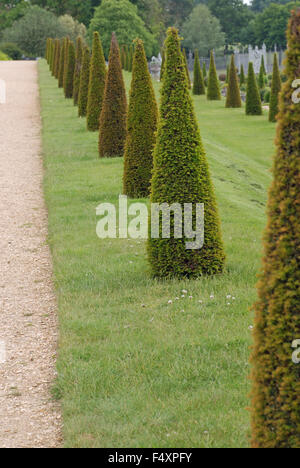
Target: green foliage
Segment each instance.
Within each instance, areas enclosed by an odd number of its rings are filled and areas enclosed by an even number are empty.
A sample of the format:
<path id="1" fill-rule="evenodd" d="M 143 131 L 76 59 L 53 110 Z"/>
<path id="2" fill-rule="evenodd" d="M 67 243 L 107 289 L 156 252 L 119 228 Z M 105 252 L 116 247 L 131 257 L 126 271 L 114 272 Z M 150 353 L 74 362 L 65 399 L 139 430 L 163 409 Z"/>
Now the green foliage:
<path id="1" fill-rule="evenodd" d="M 58 20 L 54 14 L 36 6 L 34 6 L 27 9 L 25 15 L 15 23 L 12 28 L 8 29 L 3 32 L 3 42 L 13 42 L 29 56 L 44 56 L 47 37 L 54 37 L 61 38 L 65 35 L 63 29 Z"/>
<path id="2" fill-rule="evenodd" d="M 240 76 L 240 84 L 241 86 L 245 84 L 246 83 L 246 79 L 244 70 L 244 66 L 242 65 L 241 65 Z"/>
<path id="3" fill-rule="evenodd" d="M 205 85 L 203 75 L 201 69 L 200 63 L 198 50 L 195 50 L 195 56 L 194 71 L 193 90 L 193 94 L 196 95 L 205 95 Z"/>
<path id="4" fill-rule="evenodd" d="M 13 23 L 17 21 L 25 15 L 27 8 L 31 5 L 25 0 L 17 0 L 13 1 L 5 0 L 0 0 L 0 36 L 2 31 L 8 28 L 12 28 Z"/>
<path id="5" fill-rule="evenodd" d="M 108 71 L 106 79 L 104 96 L 102 110 L 100 118 L 99 145 L 99 153 L 100 157 L 122 157 L 124 154 L 124 149 L 126 137 L 127 100 L 121 65 L 119 48 L 116 36 L 113 32 L 112 36 Z"/>
<path id="6" fill-rule="evenodd" d="M 61 50 L 61 44 L 59 39 L 56 39 L 55 42 L 56 43 L 55 47 L 55 51 L 54 68 L 54 75 L 58 80 L 59 74 L 60 56 Z"/>
<path id="7" fill-rule="evenodd" d="M 226 104 L 226 108 L 241 108 L 242 104 L 240 92 L 237 72 L 235 64 L 234 55 L 232 55 L 231 60 L 231 64 L 229 70 L 228 86 L 227 91 Z"/>
<path id="8" fill-rule="evenodd" d="M 66 76 L 65 97 L 71 99 L 73 96 L 73 82 L 74 78 L 75 60 L 75 47 L 73 42 L 69 40 L 68 50 L 68 54 Z"/>
<path id="9" fill-rule="evenodd" d="M 64 93 L 66 93 L 66 84 L 68 67 L 68 63 L 69 49 L 70 41 L 68 37 L 66 39 L 65 47 L 64 64 L 64 70 L 63 83 Z"/>
<path id="10" fill-rule="evenodd" d="M 58 84 L 59 88 L 63 88 L 64 82 L 64 74 L 65 62 L 65 58 L 67 43 L 67 38 L 64 38 L 62 41 L 60 56 L 59 66 L 58 77 Z"/>
<path id="11" fill-rule="evenodd" d="M 166 50 L 162 49 L 162 54 L 161 52 L 162 58 L 162 60 L 160 72 L 160 81 L 162 81 L 164 72 L 165 64 L 166 56 L 165 51 Z"/>
<path id="12" fill-rule="evenodd" d="M 57 44 L 56 40 L 53 39 L 52 41 L 51 56 L 50 71 L 51 69 L 52 76 L 54 76 L 55 66 L 55 62 L 56 54 Z"/>
<path id="13" fill-rule="evenodd" d="M 0 45 L 0 49 L 13 60 L 21 60 L 23 56 L 23 52 L 16 44 L 8 42 L 1 42 Z"/>
<path id="14" fill-rule="evenodd" d="M 80 82 L 79 92 L 78 105 L 78 115 L 81 117 L 85 117 L 87 114 L 88 92 L 89 88 L 90 64 L 90 51 L 88 47 L 85 47 L 83 51 L 83 58 L 81 71 Z"/>
<path id="15" fill-rule="evenodd" d="M 183 209 L 185 203 L 191 203 L 195 209 L 196 203 L 205 203 L 205 237 L 203 249 L 197 250 L 187 250 L 185 243 L 187 239 L 176 239 L 174 233 L 174 216 L 171 216 L 171 239 L 163 239 L 160 228 L 160 238 L 154 239 L 150 237 L 148 241 L 148 254 L 150 263 L 154 276 L 162 278 L 175 277 L 184 277 L 193 278 L 206 274 L 214 274 L 222 272 L 225 258 L 221 236 L 220 225 L 214 193 L 207 162 L 200 135 L 191 97 L 187 85 L 185 66 L 183 61 L 178 34 L 176 28 L 169 28 L 167 36 L 166 45 L 166 64 L 163 82 L 157 140 L 154 152 L 154 167 L 151 188 L 151 203 L 166 203 L 170 205 L 178 202 Z"/>
<path id="16" fill-rule="evenodd" d="M 92 54 L 90 68 L 87 114 L 87 129 L 90 131 L 97 131 L 99 128 L 99 120 L 102 108 L 106 75 L 106 65 L 99 33 L 95 31 L 93 37 Z"/>
<path id="17" fill-rule="evenodd" d="M 92 17 L 93 11 L 93 7 L 102 0 L 37 0 L 31 0 L 31 4 L 35 4 L 53 12 L 57 16 L 68 14 L 68 16 L 70 15 L 76 20 L 80 23 L 85 23 L 83 24 L 88 25 Z M 76 37 L 72 37 L 72 40 L 76 41 Z"/>
<path id="18" fill-rule="evenodd" d="M 219 20 L 212 15 L 209 9 L 206 5 L 200 4 L 195 7 L 183 26 L 182 31 L 184 39 L 183 43 L 184 47 L 193 50 L 198 49 L 201 56 L 206 56 L 210 50 L 217 49 L 225 46 L 225 35 L 222 31 Z"/>
<path id="19" fill-rule="evenodd" d="M 260 89 L 264 89 L 265 87 L 265 79 L 264 66 L 262 62 L 260 69 L 258 80 L 258 84 Z"/>
<path id="20" fill-rule="evenodd" d="M 210 100 L 221 100 L 221 95 L 219 83 L 217 75 L 215 63 L 214 56 L 213 52 L 211 50 L 210 59 L 210 63 L 208 80 L 207 99 Z"/>
<path id="21" fill-rule="evenodd" d="M 204 79 L 207 78 L 207 73 L 206 64 L 204 60 L 202 68 L 203 77 Z"/>
<path id="22" fill-rule="evenodd" d="M 76 42 L 78 37 L 85 38 L 87 30 L 84 24 L 80 23 L 71 16 L 67 14 L 60 17 L 59 18 L 59 22 L 63 28 L 64 36 L 68 36 L 74 43 Z"/>
<path id="23" fill-rule="evenodd" d="M 262 112 L 262 107 L 261 100 L 256 78 L 254 71 L 253 63 L 250 61 L 248 72 L 247 88 L 246 107 L 246 115 L 262 115 L 263 111 Z"/>
<path id="24" fill-rule="evenodd" d="M 106 58 L 109 52 L 111 37 L 112 33 L 115 32 L 121 44 L 131 45 L 134 39 L 139 38 L 144 40 L 146 52 L 149 58 L 158 52 L 158 45 L 153 35 L 147 29 L 142 19 L 138 16 L 137 7 L 128 0 L 102 0 L 100 6 L 96 8 L 95 13 L 89 28 L 90 38 L 95 30 L 101 33 L 102 42 Z"/>
<path id="25" fill-rule="evenodd" d="M 149 196 L 151 176 L 153 165 L 153 151 L 156 139 L 158 112 L 152 82 L 142 40 L 136 40 L 133 62 L 133 70 L 127 121 L 127 135 L 125 149 L 124 165 L 123 188 L 123 193 L 132 198 L 141 198 Z"/>
<path id="26" fill-rule="evenodd" d="M 278 113 L 279 108 L 278 110 L 279 93 L 281 90 L 282 85 L 279 67 L 278 62 L 277 54 L 275 52 L 274 56 L 273 71 L 272 83 L 270 99 L 269 120 L 271 122 L 276 122 L 276 117 Z"/>
<path id="27" fill-rule="evenodd" d="M 275 448 L 279 449 L 300 447 L 300 390 L 299 367 L 292 360 L 292 343 L 300 337 L 300 317 L 299 313 L 300 301 L 299 291 L 300 285 L 300 247 L 299 243 L 300 221 L 300 170 L 299 166 L 300 116 L 300 106 L 292 101 L 293 88 L 292 83 L 299 74 L 300 52 L 300 10 L 293 12 L 288 29 L 288 47 L 286 65 L 287 82 L 283 87 L 280 99 L 276 144 L 277 148 L 273 168 L 273 183 L 269 193 L 267 229 L 264 238 L 264 252 L 263 269 L 258 286 L 258 300 L 255 306 L 254 348 L 252 356 L 252 448 Z"/>
<path id="28" fill-rule="evenodd" d="M 186 53 L 185 49 L 184 48 L 182 52 L 183 56 L 183 59 L 185 67 L 187 79 L 189 89 L 191 89 L 191 85 L 190 74 L 188 64 Z"/>
<path id="29" fill-rule="evenodd" d="M 80 36 L 77 38 L 76 47 L 76 58 L 75 63 L 74 78 L 73 91 L 73 95 L 74 105 L 78 105 L 79 88 L 80 84 L 80 80 L 82 64 L 83 44 L 82 39 Z"/>
<path id="30" fill-rule="evenodd" d="M 0 61 L 7 61 L 11 60 L 10 57 L 8 57 L 5 53 L 0 50 Z"/>

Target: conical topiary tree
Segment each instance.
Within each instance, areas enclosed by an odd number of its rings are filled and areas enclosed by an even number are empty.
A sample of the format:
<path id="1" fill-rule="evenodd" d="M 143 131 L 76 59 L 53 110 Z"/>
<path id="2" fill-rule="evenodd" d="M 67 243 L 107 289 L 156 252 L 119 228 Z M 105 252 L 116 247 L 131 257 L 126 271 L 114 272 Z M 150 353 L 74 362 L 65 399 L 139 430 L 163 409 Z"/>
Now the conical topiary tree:
<path id="1" fill-rule="evenodd" d="M 80 78 L 82 65 L 83 45 L 82 39 L 80 36 L 77 38 L 76 47 L 76 54 L 75 65 L 73 83 L 73 95 L 74 105 L 78 104 L 79 89 L 80 83 Z"/>
<path id="2" fill-rule="evenodd" d="M 195 50 L 195 56 L 194 71 L 193 90 L 193 94 L 196 95 L 205 95 L 205 87 L 204 80 L 201 69 L 200 63 L 198 50 Z"/>
<path id="3" fill-rule="evenodd" d="M 207 99 L 210 100 L 221 100 L 221 95 L 219 83 L 215 64 L 214 55 L 212 51 L 211 53 L 210 60 L 209 75 L 208 80 Z"/>
<path id="4" fill-rule="evenodd" d="M 56 40 L 53 39 L 52 42 L 51 63 L 51 65 L 50 67 L 52 76 L 54 76 L 55 66 L 55 60 L 56 56 L 57 44 Z"/>
<path id="5" fill-rule="evenodd" d="M 54 68 L 54 75 L 58 80 L 59 74 L 59 70 L 60 58 L 61 48 L 61 44 L 59 39 L 57 39 L 56 42 L 56 52 Z"/>
<path id="6" fill-rule="evenodd" d="M 121 54 L 121 59 L 122 69 L 125 70 L 126 62 L 126 55 L 125 48 L 124 44 L 121 48 L 120 52 Z"/>
<path id="7" fill-rule="evenodd" d="M 153 274 L 160 278 L 177 277 L 181 278 L 186 277 L 192 278 L 207 274 L 214 274 L 222 272 L 225 260 L 218 213 L 213 187 L 206 158 L 201 139 L 191 97 L 188 88 L 185 67 L 180 49 L 180 40 L 176 28 L 170 28 L 167 33 L 166 46 L 166 64 L 161 99 L 160 115 L 157 138 L 154 154 L 154 166 L 151 187 L 151 204 L 166 204 L 170 206 L 175 203 L 179 204 L 184 212 L 184 204 L 190 204 L 193 208 L 193 221 L 195 222 L 196 204 L 204 203 L 205 208 L 204 233 L 204 243 L 203 248 L 187 249 L 185 235 L 181 240 L 175 233 L 174 215 L 171 215 L 171 238 L 164 238 L 161 228 L 159 230 L 159 238 L 155 238 L 153 231 L 148 242 L 148 255 Z M 152 213 L 150 225 L 156 224 Z M 183 221 L 187 222 L 186 212 Z"/>
<path id="8" fill-rule="evenodd" d="M 265 79 L 264 66 L 263 61 L 260 68 L 260 71 L 258 79 L 258 84 L 260 89 L 264 89 L 265 87 Z"/>
<path id="9" fill-rule="evenodd" d="M 278 113 L 278 107 L 279 93 L 281 89 L 282 84 L 279 67 L 277 55 L 275 52 L 274 57 L 273 72 L 272 83 L 270 100 L 269 119 L 270 122 L 276 122 L 276 117 Z"/>
<path id="10" fill-rule="evenodd" d="M 142 40 L 136 40 L 135 50 L 133 60 L 133 73 L 130 94 L 130 98 L 127 121 L 127 135 L 125 148 L 123 190 L 124 194 L 132 198 L 141 198 L 149 196 L 151 176 L 153 165 L 153 149 L 155 144 L 156 136 L 158 113 L 152 81 L 149 70 Z"/>
<path id="11" fill-rule="evenodd" d="M 50 48 L 50 44 L 51 40 L 49 37 L 46 42 L 46 48 L 45 57 L 48 64 L 49 64 Z"/>
<path id="12" fill-rule="evenodd" d="M 64 75 L 65 57 L 65 52 L 67 39 L 65 38 L 64 38 L 62 43 L 60 55 L 60 59 L 58 77 L 58 84 L 59 88 L 63 88 L 64 79 Z"/>
<path id="13" fill-rule="evenodd" d="M 66 92 L 66 82 L 67 78 L 68 62 L 69 50 L 70 40 L 68 36 L 66 39 L 65 47 L 64 64 L 64 69 L 63 84 L 64 92 Z"/>
<path id="14" fill-rule="evenodd" d="M 127 104 L 125 88 L 121 66 L 120 55 L 117 39 L 113 32 L 109 58 L 109 65 L 106 80 L 102 110 L 100 118 L 99 145 L 99 153 L 100 157 L 123 157 L 126 137 L 126 128 Z"/>
<path id="15" fill-rule="evenodd" d="M 90 62 L 90 51 L 88 47 L 85 47 L 83 51 L 82 69 L 81 70 L 80 82 L 78 102 L 78 113 L 79 117 L 85 117 L 87 114 L 88 90 L 89 88 Z"/>
<path id="16" fill-rule="evenodd" d="M 264 75 L 266 76 L 267 72 L 266 70 L 264 57 L 262 54 L 261 63 L 261 67 Z"/>
<path id="17" fill-rule="evenodd" d="M 226 104 L 226 108 L 241 108 L 242 104 L 239 86 L 237 72 L 235 64 L 234 55 L 232 55 L 231 59 L 231 63 L 229 71 L 229 80 L 227 90 Z"/>
<path id="18" fill-rule="evenodd" d="M 207 77 L 207 73 L 206 64 L 204 60 L 202 68 L 203 78 L 205 79 Z"/>
<path id="19" fill-rule="evenodd" d="M 130 63 L 129 50 L 128 46 L 125 46 L 125 71 L 129 71 L 130 67 Z"/>
<path id="20" fill-rule="evenodd" d="M 74 77 L 75 61 L 75 47 L 73 41 L 70 41 L 68 48 L 68 54 L 67 67 L 66 78 L 65 97 L 71 99 L 73 96 L 73 81 Z"/>
<path id="21" fill-rule="evenodd" d="M 263 111 L 262 112 L 262 107 L 260 95 L 254 70 L 253 64 L 254 63 L 250 62 L 248 72 L 247 88 L 246 107 L 246 115 L 262 115 Z"/>
<path id="22" fill-rule="evenodd" d="M 134 47 L 130 46 L 129 53 L 129 70 L 127 71 L 132 72 L 133 64 L 133 48 Z"/>
<path id="23" fill-rule="evenodd" d="M 160 81 L 164 80 L 163 79 L 164 70 L 165 66 L 165 51 L 163 48 L 162 53 L 162 60 L 160 72 Z"/>
<path id="24" fill-rule="evenodd" d="M 229 75 L 230 67 L 231 66 L 227 65 L 226 72 L 226 80 L 225 81 L 227 85 L 229 81 Z"/>
<path id="25" fill-rule="evenodd" d="M 242 65 L 241 65 L 240 76 L 240 84 L 241 86 L 245 84 L 246 83 L 246 79 L 244 70 L 244 66 Z"/>
<path id="26" fill-rule="evenodd" d="M 182 54 L 183 54 L 184 63 L 186 71 L 187 78 L 189 89 L 191 89 L 192 85 L 191 87 L 191 82 L 189 70 L 187 58 L 185 49 L 183 48 Z"/>
<path id="27" fill-rule="evenodd" d="M 263 269 L 258 287 L 259 298 L 255 306 L 254 348 L 252 355 L 252 448 L 275 448 L 279 449 L 300 447 L 300 367 L 297 363 L 299 343 L 295 341 L 300 339 L 300 245 L 299 241 L 300 223 L 300 144 L 300 105 L 293 102 L 292 95 L 294 91 L 292 83 L 300 74 L 300 9 L 293 12 L 288 29 L 288 47 L 286 65 L 287 82 L 283 86 L 280 99 L 277 134 L 277 149 L 273 169 L 273 183 L 269 193 L 268 212 L 268 223 L 265 237 Z"/>
<path id="28" fill-rule="evenodd" d="M 103 100 L 106 75 L 106 65 L 100 36 L 98 32 L 94 32 L 90 70 L 88 99 L 87 112 L 87 129 L 90 131 L 97 131 L 99 128 L 99 120 L 101 112 Z"/>

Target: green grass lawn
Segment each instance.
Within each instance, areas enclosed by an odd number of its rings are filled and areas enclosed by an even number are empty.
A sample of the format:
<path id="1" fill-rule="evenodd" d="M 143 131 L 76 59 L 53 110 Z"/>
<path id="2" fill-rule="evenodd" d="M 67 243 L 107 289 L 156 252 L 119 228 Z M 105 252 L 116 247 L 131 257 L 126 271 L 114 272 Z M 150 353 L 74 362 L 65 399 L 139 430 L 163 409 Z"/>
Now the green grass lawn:
<path id="1" fill-rule="evenodd" d="M 250 308 L 256 297 L 256 276 L 260 267 L 262 233 L 266 222 L 265 209 L 274 144 L 275 126 L 267 121 L 267 117 L 246 117 L 243 110 L 226 110 L 223 102 L 208 102 L 202 97 L 194 98 L 196 111 L 218 198 L 227 255 L 227 270 L 222 276 L 194 281 L 173 281 L 159 282 L 151 278 L 144 241 L 124 240 L 99 240 L 96 235 L 96 206 L 103 201 L 117 202 L 122 189 L 123 159 L 98 160 L 98 134 L 86 132 L 85 120 L 77 118 L 77 111 L 72 102 L 65 100 L 45 62 L 39 64 L 43 133 L 43 154 L 45 165 L 45 190 L 49 216 L 49 241 L 53 255 L 60 324 L 60 340 L 57 382 L 53 391 L 55 397 L 60 399 L 63 410 L 65 447 L 169 447 L 247 447 L 249 443 L 249 363 L 252 317 Z M 187 298 L 181 298 L 183 288 L 188 290 Z M 125 73 L 126 84 L 129 88 L 130 74 Z M 159 83 L 154 84 L 159 96 Z M 227 295 L 235 296 L 235 300 L 227 299 Z"/>

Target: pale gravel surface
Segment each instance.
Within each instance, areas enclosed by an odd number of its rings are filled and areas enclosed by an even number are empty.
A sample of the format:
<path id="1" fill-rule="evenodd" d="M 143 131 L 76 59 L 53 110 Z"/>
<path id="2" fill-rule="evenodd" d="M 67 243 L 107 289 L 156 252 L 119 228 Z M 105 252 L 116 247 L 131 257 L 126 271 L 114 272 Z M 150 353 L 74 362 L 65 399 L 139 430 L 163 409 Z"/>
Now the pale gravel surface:
<path id="1" fill-rule="evenodd" d="M 40 114 L 36 62 L 0 62 L 0 79 L 6 80 L 7 90 L 7 104 L 0 104 L 0 320 L 0 346 L 3 341 L 6 347 L 6 362 L 0 364 L 0 448 L 52 448 L 61 446 L 61 416 L 59 406 L 51 400 L 50 389 L 55 377 L 55 367 L 57 343 L 57 328 L 56 303 L 52 280 L 52 266 L 50 252 L 46 243 L 47 233 L 47 215 L 42 190 L 43 168 L 41 159 Z"/>

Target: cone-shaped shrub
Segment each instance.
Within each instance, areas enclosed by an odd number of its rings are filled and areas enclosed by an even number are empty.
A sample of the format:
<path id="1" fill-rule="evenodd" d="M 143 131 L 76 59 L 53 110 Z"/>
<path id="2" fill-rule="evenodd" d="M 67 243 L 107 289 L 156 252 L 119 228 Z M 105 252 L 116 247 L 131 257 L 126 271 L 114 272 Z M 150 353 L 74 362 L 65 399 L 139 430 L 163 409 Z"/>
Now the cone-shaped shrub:
<path id="1" fill-rule="evenodd" d="M 242 85 L 246 83 L 246 79 L 244 70 L 244 66 L 242 65 L 241 64 L 240 77 L 240 85 Z"/>
<path id="2" fill-rule="evenodd" d="M 229 71 L 229 80 L 227 89 L 226 108 L 238 108 L 242 107 L 242 104 L 240 92 L 237 71 L 235 65 L 234 55 L 232 55 L 230 68 Z"/>
<path id="3" fill-rule="evenodd" d="M 274 56 L 273 73 L 272 81 L 271 94 L 270 100 L 269 119 L 270 122 L 276 122 L 276 117 L 278 113 L 278 109 L 279 93 L 281 89 L 282 84 L 279 67 L 278 62 L 277 54 L 275 52 Z"/>
<path id="4" fill-rule="evenodd" d="M 83 44 L 82 39 L 80 36 L 77 38 L 76 47 L 76 54 L 75 65 L 73 83 L 73 95 L 74 105 L 78 104 L 79 89 L 80 83 L 80 79 L 82 64 Z"/>
<path id="5" fill-rule="evenodd" d="M 53 38 L 51 46 L 51 58 L 50 69 L 53 76 L 54 74 L 55 59 L 56 49 L 56 42 Z"/>
<path id="6" fill-rule="evenodd" d="M 50 44 L 51 40 L 52 39 L 48 38 L 46 44 L 46 51 L 45 55 L 47 63 L 49 64 L 50 48 Z"/>
<path id="7" fill-rule="evenodd" d="M 130 46 L 129 53 L 129 70 L 127 71 L 132 72 L 133 64 L 133 48 L 134 47 Z"/>
<path id="8" fill-rule="evenodd" d="M 125 70 L 126 62 L 126 57 L 125 48 L 124 44 L 121 48 L 121 59 L 122 69 Z"/>
<path id="9" fill-rule="evenodd" d="M 203 63 L 202 71 L 203 75 L 204 80 L 207 76 L 207 73 L 206 64 L 207 63 L 203 62 Z"/>
<path id="10" fill-rule="evenodd" d="M 258 84 L 260 89 L 264 89 L 265 87 L 265 76 L 263 64 L 262 62 L 260 69 L 260 71 L 258 79 Z"/>
<path id="11" fill-rule="evenodd" d="M 195 95 L 205 95 L 205 86 L 203 77 L 200 64 L 198 49 L 197 51 L 196 49 L 195 54 L 194 72 L 193 93 Z"/>
<path id="12" fill-rule="evenodd" d="M 226 81 L 225 81 L 228 85 L 229 79 L 229 75 L 230 67 L 231 66 L 227 65 L 226 74 Z"/>
<path id="13" fill-rule="evenodd" d="M 208 80 L 207 99 L 210 100 L 221 100 L 221 95 L 219 83 L 218 79 L 217 74 L 214 57 L 213 52 L 211 52 L 210 61 L 209 75 Z"/>
<path id="14" fill-rule="evenodd" d="M 88 47 L 85 47 L 83 53 L 82 67 L 81 71 L 80 82 L 78 102 L 78 113 L 79 117 L 85 117 L 87 113 L 88 92 L 89 86 L 90 64 L 90 52 Z"/>
<path id="15" fill-rule="evenodd" d="M 136 40 L 133 62 L 133 73 L 130 94 L 130 98 L 127 121 L 127 135 L 125 148 L 123 190 L 124 194 L 132 198 L 141 198 L 149 196 L 151 176 L 153 165 L 153 152 L 156 136 L 158 113 L 152 81 L 149 70 L 142 40 Z"/>
<path id="16" fill-rule="evenodd" d="M 260 95 L 254 70 L 253 64 L 254 63 L 250 62 L 248 72 L 247 88 L 246 107 L 246 115 L 262 115 L 262 107 Z"/>
<path id="17" fill-rule="evenodd" d="M 75 49 L 74 42 L 70 41 L 68 49 L 68 56 L 67 67 L 66 80 L 65 97 L 68 98 L 72 98 L 73 96 L 73 81 L 74 77 L 75 61 Z"/>
<path id="18" fill-rule="evenodd" d="M 125 71 L 129 71 L 130 65 L 129 50 L 128 46 L 125 46 Z"/>
<path id="19" fill-rule="evenodd" d="M 54 71 L 54 75 L 58 80 L 59 72 L 60 57 L 61 49 L 61 44 L 59 39 L 57 39 L 56 42 L 56 53 L 55 60 Z"/>
<path id="20" fill-rule="evenodd" d="M 162 90 L 160 114 L 157 139 L 154 154 L 154 166 L 151 187 L 151 202 L 161 204 L 166 203 L 170 206 L 175 202 L 183 208 L 185 203 L 192 205 L 194 210 L 193 217 L 195 222 L 196 204 L 205 204 L 205 223 L 204 245 L 202 249 L 188 250 L 186 245 L 187 238 L 177 239 L 174 230 L 174 216 L 171 214 L 171 239 L 165 239 L 160 228 L 159 239 L 150 237 L 148 243 L 148 255 L 154 276 L 162 278 L 173 277 L 197 277 L 204 274 L 214 274 L 222 272 L 225 260 L 219 219 L 214 192 L 193 106 L 186 79 L 186 72 L 180 47 L 178 32 L 175 28 L 170 28 L 167 35 L 166 46 L 166 64 Z M 150 225 L 154 221 L 152 217 Z"/>
<path id="21" fill-rule="evenodd" d="M 59 88 L 63 88 L 64 76 L 65 55 L 66 44 L 67 40 L 68 39 L 64 38 L 62 44 L 60 54 L 60 59 L 58 77 L 58 84 Z"/>
<path id="22" fill-rule="evenodd" d="M 69 50 L 70 40 L 68 36 L 66 39 L 65 47 L 64 64 L 64 69 L 63 84 L 64 91 L 65 93 L 66 89 L 67 71 L 68 70 L 67 65 L 68 67 L 68 60 Z"/>
<path id="23" fill-rule="evenodd" d="M 100 118 L 99 145 L 99 153 L 100 157 L 112 157 L 123 156 L 126 137 L 127 100 L 121 65 L 119 48 L 116 36 L 113 32 L 109 58 L 109 65 L 106 80 L 102 110 Z"/>
<path id="24" fill-rule="evenodd" d="M 261 63 L 261 67 L 264 75 L 265 75 L 267 74 L 265 66 L 265 62 L 264 57 L 262 54 Z"/>
<path id="25" fill-rule="evenodd" d="M 182 53 L 183 55 L 184 63 L 186 71 L 188 86 L 190 90 L 192 86 L 191 85 L 190 73 L 189 72 L 188 63 L 185 49 L 184 48 Z"/>
<path id="26" fill-rule="evenodd" d="M 99 120 L 101 112 L 103 100 L 106 75 L 106 65 L 102 45 L 99 34 L 98 32 L 94 32 L 90 70 L 87 115 L 87 129 L 90 131 L 97 131 L 99 128 Z"/>
<path id="27" fill-rule="evenodd" d="M 164 80 L 163 79 L 164 70 L 165 66 L 165 59 L 166 59 L 165 55 L 165 51 L 163 48 L 162 55 L 162 60 L 160 74 L 160 81 Z"/>
<path id="28" fill-rule="evenodd" d="M 292 84 L 296 77 L 300 77 L 300 8 L 297 12 L 293 12 L 288 29 L 288 47 L 285 74 L 289 80 L 284 84 L 280 97 L 277 134 L 277 149 L 273 169 L 274 180 L 269 194 L 268 213 L 268 223 L 265 237 L 263 269 L 258 287 L 259 299 L 255 306 L 254 348 L 252 356 L 253 369 L 252 374 L 252 448 L 300 448 L 300 367 L 293 359 L 293 351 L 297 355 L 296 349 L 300 346 L 292 343 L 300 339 L 300 244 L 299 240 L 300 220 L 300 105 L 293 103 L 292 95 L 294 91 Z"/>

